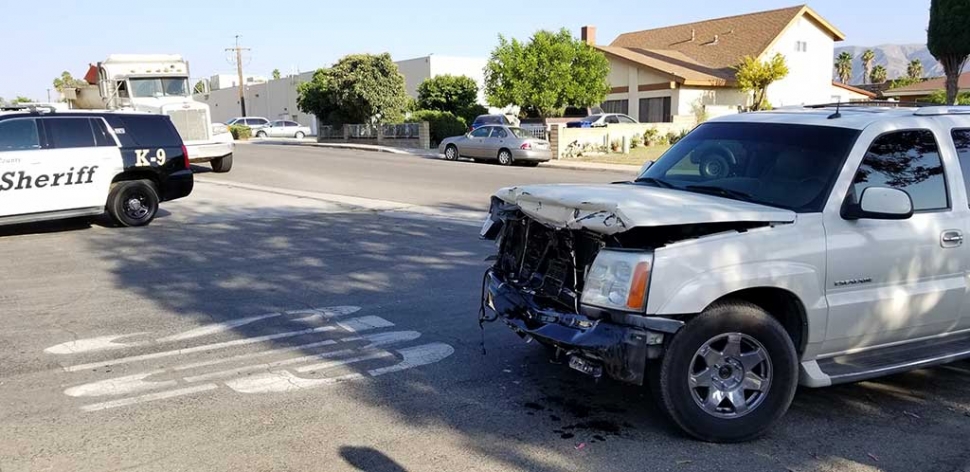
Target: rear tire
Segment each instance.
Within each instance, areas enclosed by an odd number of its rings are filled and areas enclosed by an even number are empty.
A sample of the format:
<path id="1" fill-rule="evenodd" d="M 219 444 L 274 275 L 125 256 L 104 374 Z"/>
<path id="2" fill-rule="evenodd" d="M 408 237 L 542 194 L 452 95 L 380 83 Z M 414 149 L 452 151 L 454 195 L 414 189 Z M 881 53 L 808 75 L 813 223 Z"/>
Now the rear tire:
<path id="1" fill-rule="evenodd" d="M 787 412 L 795 393 L 798 378 L 797 353 L 790 337 L 779 322 L 758 306 L 740 300 L 715 303 L 689 322 L 672 339 L 660 364 L 654 387 L 662 406 L 673 421 L 689 435 L 708 442 L 739 442 L 753 439 L 762 435 Z"/>
<path id="2" fill-rule="evenodd" d="M 221 158 L 212 160 L 211 162 L 211 166 L 214 172 L 219 173 L 225 173 L 230 171 L 232 167 L 233 161 L 233 156 L 234 155 L 230 154 Z"/>
<path id="3" fill-rule="evenodd" d="M 305 137 L 305 133 L 301 132 L 297 132 L 294 137 L 297 139 L 302 139 Z"/>
<path id="4" fill-rule="evenodd" d="M 146 180 L 132 180 L 113 183 L 106 204 L 107 210 L 112 220 L 120 226 L 127 227 L 147 226 L 156 216 L 159 206 L 159 197 L 153 182 Z"/>
<path id="5" fill-rule="evenodd" d="M 256 137 L 259 138 L 266 138 L 267 136 L 267 134 L 263 131 L 259 131 L 256 133 Z"/>
<path id="6" fill-rule="evenodd" d="M 498 164 L 505 166 L 509 166 L 513 164 L 513 159 L 512 155 L 510 151 L 506 149 L 501 149 L 498 154 Z"/>

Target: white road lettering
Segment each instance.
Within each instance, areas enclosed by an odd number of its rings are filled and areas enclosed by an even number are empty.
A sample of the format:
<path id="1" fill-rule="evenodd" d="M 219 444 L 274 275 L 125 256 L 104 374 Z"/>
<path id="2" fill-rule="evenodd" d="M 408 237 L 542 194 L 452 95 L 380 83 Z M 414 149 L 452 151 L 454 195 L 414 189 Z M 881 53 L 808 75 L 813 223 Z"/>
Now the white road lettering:
<path id="1" fill-rule="evenodd" d="M 403 361 L 393 366 L 371 370 L 370 369 L 369 374 L 375 377 L 389 373 L 396 372 L 441 361 L 454 353 L 454 348 L 447 344 L 441 343 L 432 343 L 429 344 L 403 349 L 397 352 L 403 356 Z"/>
<path id="2" fill-rule="evenodd" d="M 160 338 L 156 341 L 162 343 L 186 340 L 224 332 L 244 325 L 267 319 L 278 317 L 282 315 L 281 313 L 271 313 L 267 314 L 223 322 L 204 326 L 167 337 Z"/>
<path id="3" fill-rule="evenodd" d="M 202 384 L 202 385 L 144 395 L 82 406 L 81 410 L 89 412 L 103 410 L 142 403 L 166 399 L 213 390 L 219 387 L 215 384 Z"/>
<path id="4" fill-rule="evenodd" d="M 227 386 L 236 392 L 253 394 L 258 393 L 288 392 L 292 391 L 315 388 L 334 384 L 345 381 L 365 378 L 364 374 L 354 373 L 337 377 L 318 379 L 308 379 L 299 377 L 287 371 L 269 373 L 225 382 Z"/>
<path id="5" fill-rule="evenodd" d="M 359 332 L 377 328 L 381 328 L 394 326 L 394 324 L 382 318 L 375 316 L 367 316 L 353 319 L 343 322 L 335 323 L 345 330 L 352 332 Z"/>
<path id="6" fill-rule="evenodd" d="M 73 397 L 119 395 L 137 393 L 142 391 L 173 387 L 178 383 L 174 380 L 155 382 L 147 382 L 143 380 L 150 376 L 160 374 L 165 371 L 159 370 L 99 381 L 78 386 L 66 389 L 64 393 Z"/>
<path id="7" fill-rule="evenodd" d="M 64 355 L 125 348 L 140 345 L 145 343 L 118 343 L 114 340 L 139 335 L 145 333 L 134 333 L 123 335 L 110 335 L 67 342 L 59 344 L 47 348 L 43 351 L 50 354 L 59 354 Z"/>

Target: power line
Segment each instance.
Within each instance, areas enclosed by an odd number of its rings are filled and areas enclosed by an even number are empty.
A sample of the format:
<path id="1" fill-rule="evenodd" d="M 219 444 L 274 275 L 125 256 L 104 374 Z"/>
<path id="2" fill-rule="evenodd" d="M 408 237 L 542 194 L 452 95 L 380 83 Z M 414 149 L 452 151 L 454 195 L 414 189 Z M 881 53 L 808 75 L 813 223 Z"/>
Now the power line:
<path id="1" fill-rule="evenodd" d="M 241 116 L 247 116 L 246 109 L 244 87 L 245 85 L 243 73 L 243 64 L 242 55 L 243 51 L 251 51 L 251 49 L 240 47 L 239 40 L 240 35 L 235 35 L 235 47 L 225 49 L 226 52 L 234 52 L 234 58 L 229 60 L 232 64 L 233 62 L 237 67 L 239 91 L 239 96 L 241 108 Z"/>

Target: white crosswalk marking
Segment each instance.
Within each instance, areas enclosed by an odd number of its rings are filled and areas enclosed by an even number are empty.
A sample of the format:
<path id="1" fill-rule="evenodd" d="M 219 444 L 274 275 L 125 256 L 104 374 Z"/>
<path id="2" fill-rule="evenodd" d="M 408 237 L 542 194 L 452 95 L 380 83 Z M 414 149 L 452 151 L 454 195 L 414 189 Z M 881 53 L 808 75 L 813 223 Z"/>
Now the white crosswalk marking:
<path id="1" fill-rule="evenodd" d="M 132 348 L 144 349 L 167 343 L 179 343 L 229 332 L 242 326 L 271 322 L 275 324 L 296 323 L 297 329 L 161 351 L 110 358 L 100 361 L 64 366 L 68 373 L 121 365 L 121 370 L 150 366 L 142 372 L 75 385 L 64 390 L 66 396 L 78 398 L 124 397 L 82 406 L 82 411 L 98 411 L 179 397 L 219 389 L 220 383 L 238 393 L 272 393 L 319 387 L 401 371 L 443 360 L 455 352 L 451 346 L 439 342 L 394 350 L 391 346 L 417 340 L 422 334 L 416 331 L 367 332 L 393 327 L 393 323 L 379 316 L 369 315 L 343 320 L 338 318 L 359 311 L 359 307 L 339 306 L 282 311 L 206 325 L 163 337 L 153 338 L 144 333 L 102 336 L 63 343 L 44 349 L 47 353 L 57 355 L 91 355 Z M 272 349 L 259 349 L 270 342 L 300 336 L 317 336 L 329 333 L 347 333 L 341 336 Z M 215 354 L 233 348 L 246 348 L 254 351 L 169 365 L 164 364 L 166 359 Z M 334 375 L 333 368 L 366 363 L 358 373 Z M 243 364 L 255 358 L 270 358 L 255 364 Z M 307 353 L 296 357 L 278 358 L 293 352 Z M 227 368 L 206 372 L 207 368 L 227 364 Z M 259 327 L 246 328 L 258 333 Z M 186 371 L 197 371 L 185 376 Z M 324 350 L 333 345 L 336 349 Z M 295 373 L 311 376 L 306 378 Z"/>

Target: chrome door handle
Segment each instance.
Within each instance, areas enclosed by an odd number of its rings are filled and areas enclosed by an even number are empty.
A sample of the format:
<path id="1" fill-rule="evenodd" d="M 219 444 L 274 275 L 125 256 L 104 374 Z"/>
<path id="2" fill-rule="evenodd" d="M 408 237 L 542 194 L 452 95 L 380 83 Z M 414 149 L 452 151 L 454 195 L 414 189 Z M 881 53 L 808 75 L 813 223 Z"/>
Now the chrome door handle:
<path id="1" fill-rule="evenodd" d="M 941 242 L 944 247 L 953 247 L 961 245 L 964 239 L 964 237 L 960 231 L 944 231 L 941 237 Z"/>

